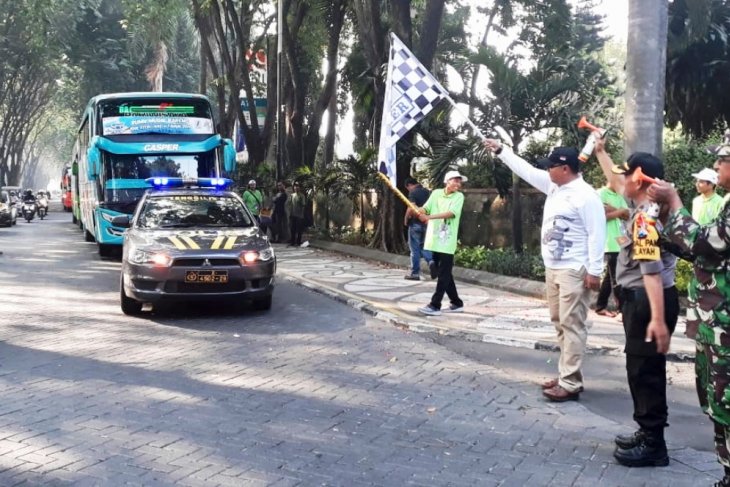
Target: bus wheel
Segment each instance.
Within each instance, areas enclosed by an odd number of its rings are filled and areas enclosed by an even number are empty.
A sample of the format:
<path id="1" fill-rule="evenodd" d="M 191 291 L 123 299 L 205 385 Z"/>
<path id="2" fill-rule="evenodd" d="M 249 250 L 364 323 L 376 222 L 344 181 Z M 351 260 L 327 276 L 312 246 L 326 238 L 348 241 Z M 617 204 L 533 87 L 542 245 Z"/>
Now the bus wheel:
<path id="1" fill-rule="evenodd" d="M 114 251 L 114 246 L 107 244 L 99 244 L 98 247 L 98 252 L 100 257 L 111 257 Z"/>
<path id="2" fill-rule="evenodd" d="M 72 224 L 77 224 L 78 222 L 78 221 L 75 215 L 72 215 Z"/>
<path id="3" fill-rule="evenodd" d="M 143 303 L 128 297 L 125 292 L 124 287 L 124 281 L 122 276 L 120 283 L 120 292 L 121 308 L 123 313 L 127 315 L 132 315 L 132 316 L 141 314 Z"/>
<path id="4" fill-rule="evenodd" d="M 84 238 L 86 242 L 95 242 L 95 240 L 94 235 L 87 230 L 84 229 Z"/>

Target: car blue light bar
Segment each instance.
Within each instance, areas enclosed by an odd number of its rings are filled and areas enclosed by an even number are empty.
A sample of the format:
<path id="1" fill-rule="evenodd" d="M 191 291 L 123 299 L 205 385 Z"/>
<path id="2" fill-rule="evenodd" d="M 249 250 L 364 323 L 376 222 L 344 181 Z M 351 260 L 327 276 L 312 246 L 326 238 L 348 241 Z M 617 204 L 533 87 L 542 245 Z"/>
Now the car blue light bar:
<path id="1" fill-rule="evenodd" d="M 193 187 L 204 188 L 211 188 L 222 189 L 232 185 L 233 181 L 226 178 L 189 178 L 167 177 L 156 177 L 152 178 L 147 178 L 144 182 L 158 189 L 167 188 Z"/>

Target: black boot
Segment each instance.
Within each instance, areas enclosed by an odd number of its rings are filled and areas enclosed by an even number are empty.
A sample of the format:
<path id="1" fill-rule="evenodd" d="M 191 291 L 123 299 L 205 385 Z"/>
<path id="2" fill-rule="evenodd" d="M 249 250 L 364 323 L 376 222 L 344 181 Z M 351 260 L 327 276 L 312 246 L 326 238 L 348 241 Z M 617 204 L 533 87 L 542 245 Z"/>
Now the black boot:
<path id="1" fill-rule="evenodd" d="M 725 474 L 722 480 L 713 484 L 714 487 L 730 487 L 730 468 L 726 467 L 725 468 Z"/>
<path id="2" fill-rule="evenodd" d="M 614 440 L 617 447 L 625 450 L 633 448 L 640 444 L 642 440 L 646 435 L 646 431 L 639 429 L 633 433 L 629 435 L 617 435 Z"/>
<path id="3" fill-rule="evenodd" d="M 663 436 L 663 431 L 659 432 L 650 432 L 648 430 L 637 446 L 628 449 L 624 449 L 617 447 L 613 457 L 622 465 L 629 467 L 662 466 L 668 466 L 669 460 L 665 442 Z"/>

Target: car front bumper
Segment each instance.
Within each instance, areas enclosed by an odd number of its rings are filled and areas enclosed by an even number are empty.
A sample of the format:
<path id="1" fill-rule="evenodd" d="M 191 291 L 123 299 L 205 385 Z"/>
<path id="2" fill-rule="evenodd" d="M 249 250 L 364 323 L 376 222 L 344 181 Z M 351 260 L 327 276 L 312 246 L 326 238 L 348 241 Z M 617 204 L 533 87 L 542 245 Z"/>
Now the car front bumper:
<path id="1" fill-rule="evenodd" d="M 126 262 L 123 265 L 123 284 L 126 295 L 138 301 L 153 303 L 165 300 L 207 299 L 214 298 L 260 299 L 272 294 L 275 283 L 276 262 L 272 259 L 268 262 L 257 262 L 253 264 L 230 266 L 199 267 L 180 265 L 174 265 L 170 267 L 155 267 L 144 265 L 137 265 Z M 186 274 L 190 271 L 227 271 L 228 283 L 186 283 Z"/>

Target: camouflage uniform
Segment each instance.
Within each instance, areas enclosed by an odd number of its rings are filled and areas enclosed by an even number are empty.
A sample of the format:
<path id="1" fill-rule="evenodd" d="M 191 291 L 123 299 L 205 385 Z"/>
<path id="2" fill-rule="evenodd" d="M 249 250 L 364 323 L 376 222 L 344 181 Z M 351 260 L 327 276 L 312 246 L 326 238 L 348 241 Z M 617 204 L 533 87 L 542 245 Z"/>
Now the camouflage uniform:
<path id="1" fill-rule="evenodd" d="M 672 215 L 663 231 L 664 235 L 694 258 L 694 276 L 689 286 L 689 305 L 687 313 L 687 336 L 696 340 L 697 351 L 695 363 L 696 385 L 700 404 L 703 410 L 713 421 L 715 428 L 715 447 L 720 462 L 726 469 L 730 467 L 730 373 L 730 274 L 730 199 L 726 196 L 723 208 L 715 221 L 703 227 L 693 220 L 689 211 L 683 207 Z"/>

